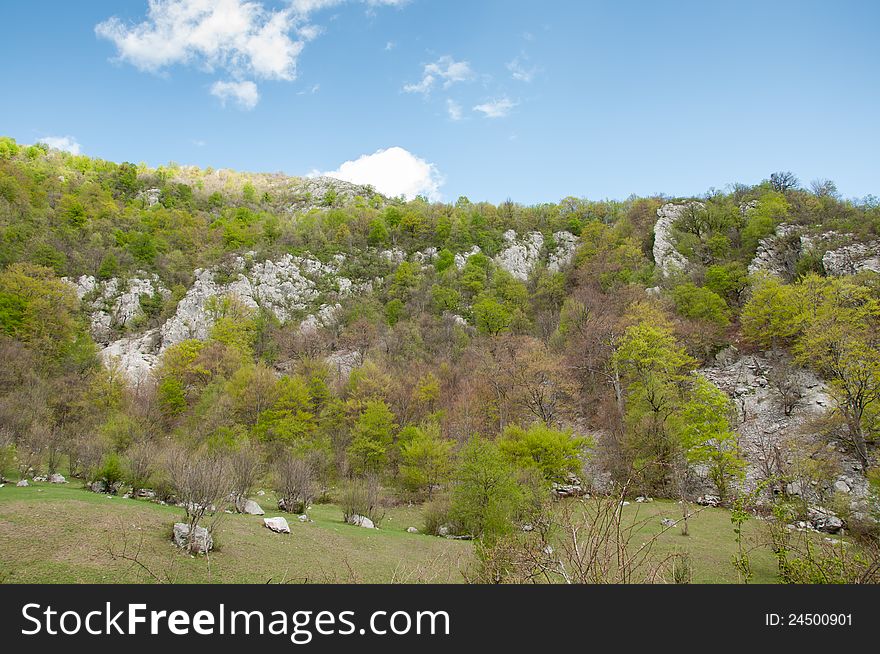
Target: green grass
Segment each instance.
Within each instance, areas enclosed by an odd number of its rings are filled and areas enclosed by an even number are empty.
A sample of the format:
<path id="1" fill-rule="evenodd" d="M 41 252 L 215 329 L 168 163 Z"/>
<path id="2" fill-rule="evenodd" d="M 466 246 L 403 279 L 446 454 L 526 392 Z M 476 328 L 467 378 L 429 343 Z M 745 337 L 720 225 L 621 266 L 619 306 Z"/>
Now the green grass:
<path id="1" fill-rule="evenodd" d="M 138 557 L 154 574 L 180 582 L 194 583 L 339 582 L 377 583 L 396 581 L 462 582 L 461 569 L 472 557 L 472 544 L 406 532 L 407 526 L 421 527 L 420 510 L 405 507 L 390 509 L 379 531 L 343 524 L 341 510 L 335 505 L 315 505 L 310 513 L 313 523 L 300 523 L 297 517 L 271 511 L 269 497 L 257 498 L 269 516 L 285 515 L 291 528 L 291 535 L 275 534 L 264 527 L 262 517 L 224 514 L 215 533 L 218 550 L 207 557 L 194 558 L 178 552 L 169 542 L 172 523 L 183 520 L 183 510 L 142 500 L 111 498 L 81 489 L 75 482 L 64 486 L 38 483 L 22 489 L 9 484 L 0 489 L 0 580 L 10 583 L 132 583 L 153 581 L 151 575 L 135 563 L 112 557 L 126 546 L 129 555 L 139 551 Z"/>
<path id="2" fill-rule="evenodd" d="M 218 549 L 208 558 L 186 556 L 170 545 L 170 526 L 183 518 L 183 510 L 142 500 L 115 498 L 88 492 L 74 482 L 62 486 L 39 482 L 23 489 L 10 484 L 0 489 L 0 580 L 9 583 L 133 583 L 154 581 L 137 563 L 117 557 L 124 547 L 156 575 L 181 583 L 217 582 L 232 583 L 300 582 L 380 583 L 385 582 L 462 582 L 462 571 L 474 561 L 472 543 L 405 532 L 408 526 L 422 526 L 421 506 L 390 508 L 378 531 L 345 525 L 338 505 L 315 505 L 310 512 L 313 523 L 300 523 L 295 516 L 286 515 L 292 535 L 274 534 L 264 527 L 261 517 L 224 514 L 215 533 Z M 721 509 L 704 509 L 690 520 L 690 536 L 681 536 L 677 527 L 660 535 L 651 553 L 659 557 L 675 552 L 688 551 L 695 583 L 737 583 L 738 577 L 730 562 L 736 548 L 728 511 Z M 679 517 L 679 507 L 673 502 L 658 501 L 624 507 L 624 517 L 646 522 L 632 543 L 638 545 L 662 530 L 660 519 Z M 765 548 L 751 554 L 755 583 L 776 583 L 776 562 Z M 760 524 L 751 519 L 745 529 L 747 544 L 756 542 Z M 265 510 L 273 506 L 271 494 L 257 499 Z M 267 516 L 284 514 L 267 510 Z"/>

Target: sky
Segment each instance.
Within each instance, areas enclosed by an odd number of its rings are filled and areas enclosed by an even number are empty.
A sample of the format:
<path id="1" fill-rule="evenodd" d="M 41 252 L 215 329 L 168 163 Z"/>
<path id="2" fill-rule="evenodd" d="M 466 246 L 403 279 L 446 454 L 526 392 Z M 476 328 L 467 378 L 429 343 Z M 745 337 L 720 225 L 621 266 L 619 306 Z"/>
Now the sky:
<path id="1" fill-rule="evenodd" d="M 632 194 L 694 195 L 735 182 L 757 183 L 776 170 L 793 170 L 804 183 L 820 178 L 832 178 L 846 198 L 880 194 L 880 1 L 798 2 L 485 0 L 96 0 L 85 2 L 36 1 L 0 3 L 0 81 L 0 134 L 119 162 L 176 163 L 295 175 L 326 174 L 374 186 L 384 193 L 453 201 L 463 195 L 474 201 L 553 202 L 567 196 L 622 199 Z"/>

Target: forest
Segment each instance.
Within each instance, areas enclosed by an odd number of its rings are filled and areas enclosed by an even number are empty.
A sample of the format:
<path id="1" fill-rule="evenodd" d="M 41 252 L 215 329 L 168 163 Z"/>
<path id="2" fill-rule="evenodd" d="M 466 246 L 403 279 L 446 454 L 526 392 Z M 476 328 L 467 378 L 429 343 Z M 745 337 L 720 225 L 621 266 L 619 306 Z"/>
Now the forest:
<path id="1" fill-rule="evenodd" d="M 479 583 L 688 582 L 694 575 L 686 535 L 703 511 L 725 510 L 722 527 L 736 546 L 727 565 L 740 583 L 752 581 L 754 557 L 766 556 L 784 583 L 877 582 L 880 578 L 880 465 L 880 198 L 844 199 L 829 179 L 802 184 L 792 172 L 775 172 L 757 185 L 733 184 L 692 198 L 632 197 L 622 200 L 566 199 L 528 207 L 509 200 L 496 205 L 461 197 L 452 203 L 384 197 L 370 188 L 328 179 L 105 161 L 2 138 L 0 148 L 0 477 L 8 486 L 75 481 L 89 491 L 177 507 L 181 548 L 206 555 L 227 511 L 250 514 L 250 503 L 304 522 L 324 505 L 339 507 L 339 522 L 382 530 L 396 507 L 414 507 L 422 521 L 413 530 L 473 547 L 464 580 Z M 622 509 L 657 501 L 672 509 L 660 528 L 681 536 L 681 546 L 662 554 Z M 0 542 L 23 547 L 8 532 Z"/>

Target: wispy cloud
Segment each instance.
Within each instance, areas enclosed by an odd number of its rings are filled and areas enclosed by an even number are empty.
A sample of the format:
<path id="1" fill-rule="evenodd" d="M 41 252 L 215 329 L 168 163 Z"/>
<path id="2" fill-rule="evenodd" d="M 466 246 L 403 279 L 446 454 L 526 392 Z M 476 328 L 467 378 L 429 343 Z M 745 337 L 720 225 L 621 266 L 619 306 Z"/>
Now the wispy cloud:
<path id="1" fill-rule="evenodd" d="M 428 94 L 434 88 L 437 83 L 441 83 L 443 88 L 447 89 L 456 83 L 474 80 L 476 76 L 468 61 L 458 61 L 446 54 L 435 61 L 424 66 L 421 80 L 416 83 L 407 84 L 403 88 L 404 92 Z"/>
<path id="2" fill-rule="evenodd" d="M 474 106 L 473 111 L 481 113 L 487 118 L 494 119 L 506 117 L 510 111 L 519 104 L 511 100 L 505 96 L 504 97 L 496 99 Z"/>
<path id="3" fill-rule="evenodd" d="M 540 71 L 540 67 L 528 65 L 529 60 L 527 55 L 522 54 L 507 63 L 507 68 L 514 80 L 530 83 Z"/>
<path id="4" fill-rule="evenodd" d="M 451 99 L 447 99 L 446 105 L 447 107 L 447 112 L 451 120 L 456 121 L 462 120 L 463 116 L 463 109 L 459 103 Z"/>
<path id="5" fill-rule="evenodd" d="M 241 108 L 247 110 L 253 109 L 259 101 L 259 94 L 258 89 L 255 83 L 250 81 L 235 82 L 233 81 L 217 81 L 212 85 L 210 90 L 211 94 L 219 98 L 224 107 L 228 99 L 232 99 Z"/>

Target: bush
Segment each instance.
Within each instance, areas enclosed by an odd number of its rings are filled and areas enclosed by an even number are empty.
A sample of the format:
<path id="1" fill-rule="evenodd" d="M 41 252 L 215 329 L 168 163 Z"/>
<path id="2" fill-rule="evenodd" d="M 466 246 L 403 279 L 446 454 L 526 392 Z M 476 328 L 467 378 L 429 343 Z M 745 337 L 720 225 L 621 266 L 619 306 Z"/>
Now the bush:
<path id="1" fill-rule="evenodd" d="M 104 482 L 107 487 L 107 492 L 113 493 L 119 483 L 123 481 L 125 473 L 120 457 L 114 451 L 105 456 L 101 466 L 96 473 L 96 479 Z"/>
<path id="2" fill-rule="evenodd" d="M 381 504 L 381 494 L 377 478 L 371 475 L 370 477 L 352 480 L 344 486 L 340 502 L 343 512 L 343 518 L 346 523 L 354 516 L 363 516 L 369 518 L 377 528 L 385 517 L 385 512 Z"/>
<path id="3" fill-rule="evenodd" d="M 279 499 L 279 508 L 289 513 L 304 514 L 314 498 L 315 492 L 314 473 L 310 464 L 304 459 L 295 457 L 287 451 L 276 463 L 274 476 L 276 493 Z"/>
<path id="4" fill-rule="evenodd" d="M 439 496 L 423 505 L 423 532 L 430 535 L 440 536 L 440 527 L 445 526 L 450 526 L 450 512 L 451 506 L 449 496 Z"/>

